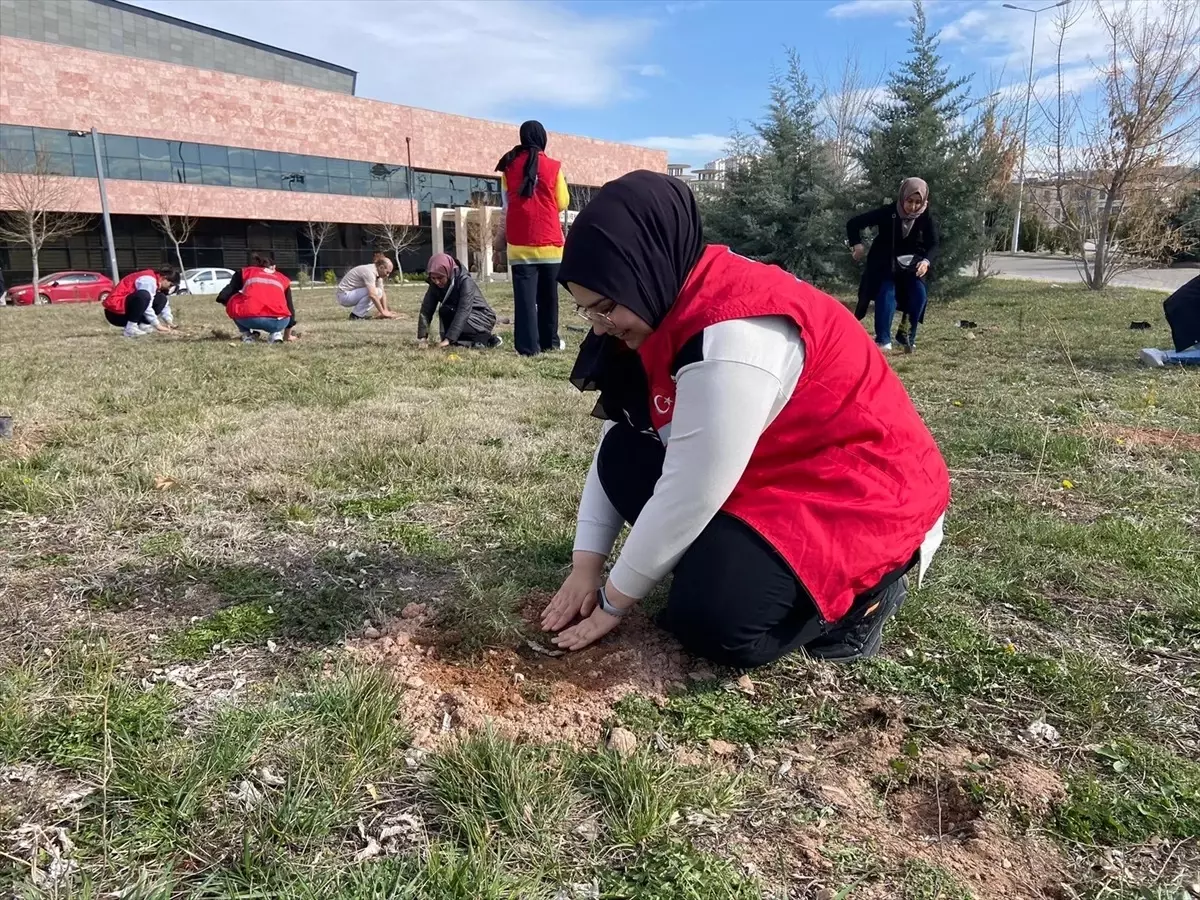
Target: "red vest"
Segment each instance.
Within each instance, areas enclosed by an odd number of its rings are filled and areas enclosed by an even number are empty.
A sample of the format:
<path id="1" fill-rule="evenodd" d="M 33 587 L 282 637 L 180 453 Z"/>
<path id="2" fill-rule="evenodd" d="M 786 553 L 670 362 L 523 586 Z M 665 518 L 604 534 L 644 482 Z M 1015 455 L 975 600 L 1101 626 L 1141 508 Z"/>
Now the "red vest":
<path id="1" fill-rule="evenodd" d="M 259 317 L 278 318 L 288 318 L 292 315 L 288 308 L 285 293 L 290 286 L 290 280 L 283 274 L 277 271 L 272 272 L 260 267 L 251 266 L 242 269 L 243 288 L 232 296 L 226 305 L 226 311 L 231 319 Z"/>
<path id="2" fill-rule="evenodd" d="M 563 246 L 564 242 L 560 213 L 556 197 L 556 188 L 562 164 L 543 153 L 539 153 L 537 182 L 532 196 L 527 198 L 520 195 L 527 153 L 520 153 L 504 172 L 507 189 L 507 209 L 505 215 L 506 240 L 508 244 L 528 247 Z"/>
<path id="3" fill-rule="evenodd" d="M 157 285 L 157 276 L 154 270 L 142 270 L 124 276 L 118 283 L 103 302 L 103 308 L 119 315 L 124 315 L 127 297 L 134 292 L 136 281 L 140 278 L 148 276 L 154 277 Z"/>
<path id="4" fill-rule="evenodd" d="M 872 588 L 911 558 L 949 503 L 949 473 L 938 448 L 900 381 L 872 340 L 841 303 L 781 269 L 744 259 L 722 246 L 708 247 L 665 319 L 639 349 L 650 389 L 652 422 L 661 434 L 670 423 L 674 404 L 673 360 L 687 341 L 707 327 L 726 320 L 774 315 L 785 316 L 797 325 L 806 346 L 802 373 L 793 395 L 761 437 L 740 481 L 722 508 L 757 531 L 786 560 L 813 597 L 827 623 L 846 614 L 856 596 Z"/>

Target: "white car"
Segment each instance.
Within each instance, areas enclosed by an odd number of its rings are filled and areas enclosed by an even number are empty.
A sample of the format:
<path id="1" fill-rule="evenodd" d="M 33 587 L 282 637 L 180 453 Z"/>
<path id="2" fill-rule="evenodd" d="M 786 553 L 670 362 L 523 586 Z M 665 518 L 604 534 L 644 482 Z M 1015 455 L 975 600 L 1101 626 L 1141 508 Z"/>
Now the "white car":
<path id="1" fill-rule="evenodd" d="M 179 291 L 194 294 L 217 294 L 232 280 L 233 270 L 222 268 L 195 268 L 186 270 L 182 274 Z"/>

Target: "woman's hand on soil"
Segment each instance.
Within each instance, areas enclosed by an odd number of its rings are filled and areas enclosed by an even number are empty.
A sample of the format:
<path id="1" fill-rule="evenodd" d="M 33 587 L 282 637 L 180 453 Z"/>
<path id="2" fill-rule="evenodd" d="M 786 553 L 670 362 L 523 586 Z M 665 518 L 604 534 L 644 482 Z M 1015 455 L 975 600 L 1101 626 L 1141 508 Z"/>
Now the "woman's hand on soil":
<path id="1" fill-rule="evenodd" d="M 620 623 L 621 619 L 611 615 L 596 607 L 586 619 L 574 626 L 567 629 L 553 639 L 553 643 L 561 649 L 571 651 L 582 649 L 599 639 L 612 630 Z"/>
<path id="2" fill-rule="evenodd" d="M 543 629 L 547 631 L 557 631 L 567 626 L 579 615 L 587 616 L 597 603 L 597 592 L 603 581 L 603 557 L 597 557 L 597 561 L 576 560 L 571 572 L 544 611 L 541 622 Z"/>
<path id="3" fill-rule="evenodd" d="M 918 278 L 923 278 L 929 270 L 929 261 L 923 259 L 918 262 L 915 269 L 915 273 Z"/>
<path id="4" fill-rule="evenodd" d="M 865 254 L 865 250 L 863 244 L 856 244 L 851 249 L 852 257 L 856 262 L 861 260 Z"/>

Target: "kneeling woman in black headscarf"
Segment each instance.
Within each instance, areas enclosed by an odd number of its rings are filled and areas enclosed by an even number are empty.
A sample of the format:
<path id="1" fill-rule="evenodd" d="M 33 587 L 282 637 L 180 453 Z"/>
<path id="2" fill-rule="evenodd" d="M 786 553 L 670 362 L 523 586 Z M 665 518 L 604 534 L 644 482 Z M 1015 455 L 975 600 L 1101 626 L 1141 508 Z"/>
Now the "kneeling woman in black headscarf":
<path id="1" fill-rule="evenodd" d="M 567 240 L 559 277 L 593 327 L 581 350 L 571 380 L 582 390 L 600 391 L 593 415 L 606 421 L 580 504 L 572 571 L 545 611 L 542 622 L 562 649 L 581 649 L 616 627 L 628 610 L 670 572 L 675 576 L 660 622 L 691 651 L 720 663 L 745 667 L 766 664 L 802 647 L 814 656 L 845 659 L 871 655 L 878 649 L 884 621 L 903 603 L 910 569 L 923 573 L 940 541 L 949 494 L 948 472 L 935 442 L 882 353 L 839 302 L 783 271 L 704 243 L 696 201 L 683 182 L 658 173 L 634 172 L 606 185 L 578 216 Z M 625 522 L 634 525 L 606 580 L 604 567 Z"/>

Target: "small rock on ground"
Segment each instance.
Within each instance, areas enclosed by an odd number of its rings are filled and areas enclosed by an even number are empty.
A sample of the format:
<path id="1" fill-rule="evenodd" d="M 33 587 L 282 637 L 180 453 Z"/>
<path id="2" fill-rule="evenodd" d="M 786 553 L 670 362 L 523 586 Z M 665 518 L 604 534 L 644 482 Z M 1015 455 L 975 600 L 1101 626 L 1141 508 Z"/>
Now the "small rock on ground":
<path id="1" fill-rule="evenodd" d="M 616 727 L 609 734 L 606 746 L 610 750 L 622 757 L 628 757 L 636 751 L 637 745 L 637 737 L 626 728 Z"/>
<path id="2" fill-rule="evenodd" d="M 718 756 L 730 756 L 737 753 L 737 746 L 724 740 L 716 739 L 710 739 L 708 742 L 710 752 Z"/>

